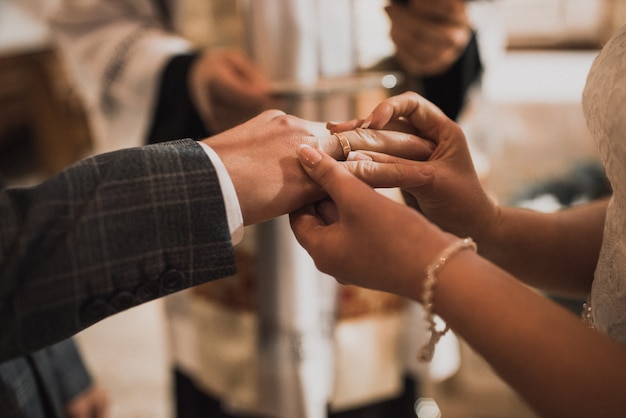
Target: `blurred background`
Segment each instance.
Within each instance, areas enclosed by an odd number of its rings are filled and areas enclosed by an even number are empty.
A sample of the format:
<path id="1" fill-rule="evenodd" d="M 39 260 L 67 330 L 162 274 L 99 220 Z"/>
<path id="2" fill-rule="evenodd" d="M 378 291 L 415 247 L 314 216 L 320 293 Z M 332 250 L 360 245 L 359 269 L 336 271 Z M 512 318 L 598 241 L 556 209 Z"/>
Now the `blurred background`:
<path id="1" fill-rule="evenodd" d="M 583 117 L 580 102 L 587 72 L 599 48 L 626 19 L 626 3 L 622 0 L 495 0 L 471 2 L 471 16 L 476 29 L 485 71 L 481 83 L 472 92 L 460 119 L 470 142 L 477 167 L 486 186 L 497 200 L 510 204 L 524 205 L 542 210 L 555 210 L 576 200 L 584 200 L 586 188 L 600 187 L 601 175 L 596 169 L 597 155 Z M 0 174 L 14 184 L 34 184 L 90 153 L 93 137 L 84 107 L 43 25 L 9 0 L 0 0 Z M 168 360 L 168 346 L 161 301 L 156 301 L 106 320 L 79 334 L 78 342 L 95 377 L 111 394 L 113 417 L 171 417 L 172 406 Z M 463 342 L 458 340 L 459 367 L 441 377 L 435 373 L 425 383 L 424 394 L 436 400 L 445 417 L 533 417 L 532 413 Z M 243 41 L 241 17 L 236 2 L 229 0 L 184 0 L 179 19 L 185 22 L 186 37 L 203 46 L 241 46 Z M 359 0 L 352 2 L 358 17 L 356 50 L 359 66 L 364 68 L 393 52 L 393 45 L 387 36 L 389 25 L 384 14 L 369 11 L 382 9 L 386 0 Z M 578 187 L 583 193 L 567 200 L 558 193 Z"/>

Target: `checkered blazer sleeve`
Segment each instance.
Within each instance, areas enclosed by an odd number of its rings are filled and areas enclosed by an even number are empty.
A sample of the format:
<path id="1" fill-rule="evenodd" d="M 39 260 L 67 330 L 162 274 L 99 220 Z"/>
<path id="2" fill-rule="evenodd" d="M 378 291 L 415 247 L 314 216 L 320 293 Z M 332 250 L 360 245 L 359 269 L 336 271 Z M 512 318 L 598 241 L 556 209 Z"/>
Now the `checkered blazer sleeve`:
<path id="1" fill-rule="evenodd" d="M 235 270 L 231 239 L 218 179 L 214 169 L 202 148 L 192 140 L 183 140 L 109 153 L 86 159 L 33 188 L 2 189 L 0 197 L 0 361 L 31 351 L 61 340 L 106 317 L 141 303 L 214 279 L 234 274 Z"/>

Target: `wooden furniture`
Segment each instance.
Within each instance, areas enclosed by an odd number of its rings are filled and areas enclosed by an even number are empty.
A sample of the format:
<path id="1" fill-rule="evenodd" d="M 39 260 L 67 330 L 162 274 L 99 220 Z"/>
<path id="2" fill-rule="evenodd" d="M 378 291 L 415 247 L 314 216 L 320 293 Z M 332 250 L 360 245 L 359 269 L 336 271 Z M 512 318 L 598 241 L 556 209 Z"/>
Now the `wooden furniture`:
<path id="1" fill-rule="evenodd" d="M 73 92 L 70 84 L 54 51 L 46 46 L 39 49 L 0 54 L 0 158 L 6 148 L 24 145 L 20 142 L 29 141 L 32 152 L 33 165 L 40 176 L 47 176 L 60 170 L 85 155 L 90 148 L 90 135 L 81 103 Z"/>

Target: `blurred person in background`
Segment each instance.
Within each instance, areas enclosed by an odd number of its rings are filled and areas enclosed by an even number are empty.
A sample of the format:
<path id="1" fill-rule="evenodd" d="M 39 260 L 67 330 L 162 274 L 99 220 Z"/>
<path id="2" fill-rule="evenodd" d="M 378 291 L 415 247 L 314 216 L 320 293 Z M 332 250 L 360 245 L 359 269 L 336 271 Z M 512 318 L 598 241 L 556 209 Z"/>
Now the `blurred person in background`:
<path id="1" fill-rule="evenodd" d="M 104 418 L 108 416 L 109 402 L 107 392 L 93 380 L 84 364 L 74 340 L 70 338 L 61 342 L 23 356 L 0 363 L 0 408 L 6 417 L 43 418 Z"/>
<path id="2" fill-rule="evenodd" d="M 391 23 L 390 36 L 395 46 L 395 54 L 377 64 L 377 68 L 400 69 L 407 75 L 406 82 L 395 89 L 394 93 L 398 93 L 402 90 L 416 91 L 434 103 L 451 119 L 457 119 L 466 101 L 468 90 L 479 82 L 482 68 L 476 31 L 473 30 L 466 1 L 456 0 L 429 1 L 423 0 L 394 0 L 385 9 Z"/>

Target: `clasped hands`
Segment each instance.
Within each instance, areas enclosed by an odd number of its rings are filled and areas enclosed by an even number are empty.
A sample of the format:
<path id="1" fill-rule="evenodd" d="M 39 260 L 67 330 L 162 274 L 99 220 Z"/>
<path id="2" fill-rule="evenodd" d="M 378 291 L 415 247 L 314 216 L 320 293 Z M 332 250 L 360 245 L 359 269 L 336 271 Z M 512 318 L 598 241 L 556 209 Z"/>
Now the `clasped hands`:
<path id="1" fill-rule="evenodd" d="M 379 104 L 367 118 L 338 123 L 327 123 L 328 130 L 334 134 L 343 132 L 350 141 L 352 151 L 346 166 L 350 172 L 373 187 L 398 187 L 411 199 L 410 204 L 419 208 L 420 212 L 442 228 L 453 233 L 479 235 L 485 224 L 480 218 L 492 218 L 495 209 L 492 201 L 483 189 L 474 167 L 467 142 L 460 126 L 450 119 L 435 105 L 416 93 L 408 92 L 390 98 Z M 338 150 L 330 154 L 337 160 Z"/>
<path id="2" fill-rule="evenodd" d="M 204 140 L 220 156 L 234 184 L 246 225 L 259 223 L 296 210 L 326 196 L 323 188 L 304 171 L 297 157 L 300 144 L 306 144 L 327 154 L 337 160 L 346 159 L 340 142 L 333 133 L 353 130 L 359 127 L 366 127 L 366 135 L 350 135 L 350 146 L 353 152 L 341 165 L 361 180 L 376 188 L 399 187 L 415 196 L 422 211 L 430 218 L 436 218 L 441 212 L 446 214 L 439 219 L 463 217 L 455 199 L 462 198 L 465 206 L 472 200 L 463 198 L 471 189 L 481 190 L 462 130 L 434 105 L 415 93 L 408 92 L 388 99 L 378 105 L 367 119 L 350 121 L 326 127 L 323 123 L 304 120 L 277 110 L 268 110 L 242 124 Z"/>
<path id="3" fill-rule="evenodd" d="M 231 177 L 246 225 L 262 222 L 290 212 L 292 228 L 297 239 L 311 255 L 321 270 L 344 282 L 359 280 L 356 284 L 410 296 L 406 275 L 417 274 L 444 248 L 458 236 L 472 236 L 480 244 L 481 234 L 486 234 L 497 217 L 498 209 L 482 188 L 476 173 L 462 129 L 434 105 L 416 93 L 409 92 L 390 98 L 379 104 L 367 118 L 326 126 L 322 123 L 307 121 L 277 110 L 266 111 L 236 127 L 204 140 L 220 157 Z M 382 187 L 399 187 L 414 198 L 421 211 L 393 201 L 373 190 Z M 351 152 L 346 159 L 341 142 L 333 133 L 350 131 L 364 126 L 366 135 L 349 135 Z M 408 286 L 399 290 L 398 285 Z"/>
<path id="4" fill-rule="evenodd" d="M 365 119 L 329 125 L 331 132 L 339 132 L 366 126 L 370 135 L 391 135 L 400 132 L 420 144 L 422 151 L 414 156 L 402 155 L 391 147 L 378 150 L 360 149 L 352 167 L 344 164 L 345 169 L 331 157 L 313 147 L 301 146 L 299 153 L 301 163 L 305 170 L 326 192 L 327 197 L 292 213 L 290 219 L 295 236 L 316 262 L 317 267 L 342 282 L 390 292 L 421 301 L 422 286 L 418 284 L 428 266 L 438 254 L 461 236 L 473 236 L 479 240 L 497 218 L 497 207 L 484 191 L 476 174 L 464 135 L 459 126 L 449 119 L 434 105 L 415 93 L 405 93 L 384 101 Z M 373 191 L 371 186 L 378 187 L 382 182 L 386 186 L 396 186 L 412 196 L 419 207 L 419 211 L 391 200 Z"/>

